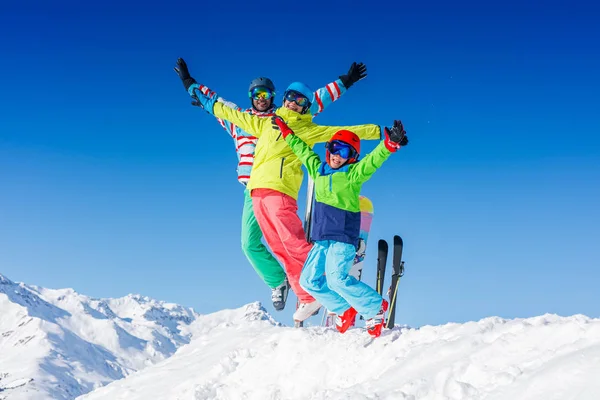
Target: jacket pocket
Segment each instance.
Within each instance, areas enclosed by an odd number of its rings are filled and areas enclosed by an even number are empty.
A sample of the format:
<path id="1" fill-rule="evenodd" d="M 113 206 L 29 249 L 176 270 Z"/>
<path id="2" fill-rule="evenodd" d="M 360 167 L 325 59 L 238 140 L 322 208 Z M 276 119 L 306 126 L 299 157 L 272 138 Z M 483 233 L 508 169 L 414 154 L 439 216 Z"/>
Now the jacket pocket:
<path id="1" fill-rule="evenodd" d="M 285 159 L 285 158 L 284 156 L 281 160 L 280 173 L 280 177 L 282 180 L 283 175 L 283 171 Z"/>

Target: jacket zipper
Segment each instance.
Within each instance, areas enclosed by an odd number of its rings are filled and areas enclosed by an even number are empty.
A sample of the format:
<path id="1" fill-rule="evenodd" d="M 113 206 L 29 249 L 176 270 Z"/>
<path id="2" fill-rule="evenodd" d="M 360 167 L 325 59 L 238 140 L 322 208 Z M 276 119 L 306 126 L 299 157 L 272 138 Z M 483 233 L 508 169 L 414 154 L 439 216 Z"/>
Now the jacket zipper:
<path id="1" fill-rule="evenodd" d="M 280 174 L 280 179 L 282 179 L 283 170 L 285 159 L 285 157 L 283 157 L 281 161 Z"/>

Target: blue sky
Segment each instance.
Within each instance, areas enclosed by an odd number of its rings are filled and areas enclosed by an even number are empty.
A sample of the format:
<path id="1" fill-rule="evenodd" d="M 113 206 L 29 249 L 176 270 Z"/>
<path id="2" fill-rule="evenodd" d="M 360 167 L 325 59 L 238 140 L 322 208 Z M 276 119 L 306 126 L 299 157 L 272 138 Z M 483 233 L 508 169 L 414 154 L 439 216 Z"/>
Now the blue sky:
<path id="1" fill-rule="evenodd" d="M 314 120 L 326 125 L 388 124 L 402 118 L 411 141 L 364 186 L 364 193 L 374 201 L 375 216 L 364 274 L 368 283 L 375 281 L 375 240 L 401 234 L 405 242 L 406 274 L 401 284 L 397 321 L 415 326 L 476 319 L 487 316 L 524 317 L 549 313 L 598 315 L 600 216 L 600 77 L 598 6 L 550 3 L 542 9 L 528 3 L 483 4 L 430 2 L 407 6 L 302 3 L 298 10 L 287 4 L 273 10 L 235 1 L 207 7 L 202 2 L 101 4 L 84 5 L 80 3 L 3 5 L 0 15 L 1 54 L 0 75 L 0 272 L 14 280 L 54 288 L 70 287 L 94 297 L 116 297 L 135 292 L 209 312 L 261 300 L 271 312 L 270 292 L 247 263 L 239 247 L 243 187 L 236 181 L 234 144 L 210 115 L 192 106 L 173 68 L 177 57 L 185 58 L 194 77 L 230 100 L 245 106 L 248 82 L 258 76 L 270 76 L 278 88 L 278 103 L 288 83 L 301 80 L 316 89 L 346 72 L 353 60 L 366 63 L 369 75 Z M 293 306 L 274 316 L 289 323 Z M 364 142 L 363 153 L 375 147 L 375 142 Z"/>

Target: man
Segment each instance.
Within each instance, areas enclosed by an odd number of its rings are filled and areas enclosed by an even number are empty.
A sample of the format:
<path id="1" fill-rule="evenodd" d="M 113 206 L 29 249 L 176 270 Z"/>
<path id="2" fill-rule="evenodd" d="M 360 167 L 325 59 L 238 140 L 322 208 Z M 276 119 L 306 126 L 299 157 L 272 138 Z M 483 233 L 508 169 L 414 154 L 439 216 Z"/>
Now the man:
<path id="1" fill-rule="evenodd" d="M 299 279 L 301 271 L 311 247 L 305 240 L 302 224 L 297 214 L 297 199 L 303 176 L 300 161 L 281 137 L 281 133 L 272 127 L 269 118 L 262 118 L 237 111 L 198 91 L 192 89 L 200 105 L 208 112 L 216 117 L 231 121 L 247 132 L 259 138 L 256 149 L 253 171 L 247 186 L 252 199 L 255 215 L 265 237 L 266 242 L 283 264 L 291 287 L 298 297 L 300 305 L 294 314 L 294 321 L 303 321 L 320 308 L 320 304 L 300 286 Z M 286 121 L 291 129 L 311 147 L 317 142 L 326 142 L 336 132 L 343 129 L 355 132 L 360 139 L 381 139 L 381 128 L 376 125 L 364 125 L 347 127 L 329 126 L 320 126 L 312 122 L 313 117 L 309 111 L 316 100 L 311 90 L 304 84 L 297 82 L 290 85 L 284 94 L 283 107 L 278 108 L 274 113 Z"/>
<path id="2" fill-rule="evenodd" d="M 286 302 L 289 286 L 284 269 L 263 244 L 261 240 L 263 235 L 255 216 L 249 191 L 245 189 L 242 219 L 242 249 L 247 258 L 259 276 L 272 290 L 272 302 L 275 310 L 283 310 Z M 243 109 L 225 100 L 207 87 L 196 82 L 190 75 L 185 61 L 179 57 L 175 69 L 189 94 L 197 100 L 192 104 L 199 105 L 197 92 L 216 100 L 238 111 L 261 117 L 273 117 L 276 107 L 274 103 L 275 87 L 271 79 L 262 77 L 254 79 L 250 84 L 248 91 L 251 107 Z M 233 139 L 238 159 L 238 180 L 242 185 L 246 186 L 249 180 L 254 161 L 254 155 L 257 141 L 257 137 L 245 131 L 234 123 L 217 117 L 218 121 Z M 311 94 L 315 99 L 308 111 L 313 116 L 319 113 L 330 104 L 338 99 L 349 88 L 357 81 L 366 77 L 366 65 L 353 63 L 347 74 Z M 289 106 L 293 109 L 295 103 L 291 102 Z"/>

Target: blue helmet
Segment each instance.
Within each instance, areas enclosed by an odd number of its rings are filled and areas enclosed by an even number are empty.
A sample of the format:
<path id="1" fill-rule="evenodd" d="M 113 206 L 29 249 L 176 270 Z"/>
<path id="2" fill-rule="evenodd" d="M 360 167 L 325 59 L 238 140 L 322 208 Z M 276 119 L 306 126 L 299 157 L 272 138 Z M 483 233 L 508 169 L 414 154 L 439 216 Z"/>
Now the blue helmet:
<path id="1" fill-rule="evenodd" d="M 284 93 L 284 100 L 286 95 L 290 91 L 294 91 L 299 93 L 306 97 L 309 101 L 309 104 L 302 109 L 302 115 L 306 113 L 314 101 L 314 94 L 312 90 L 308 86 L 303 83 L 299 82 L 294 82 L 289 85 Z"/>

